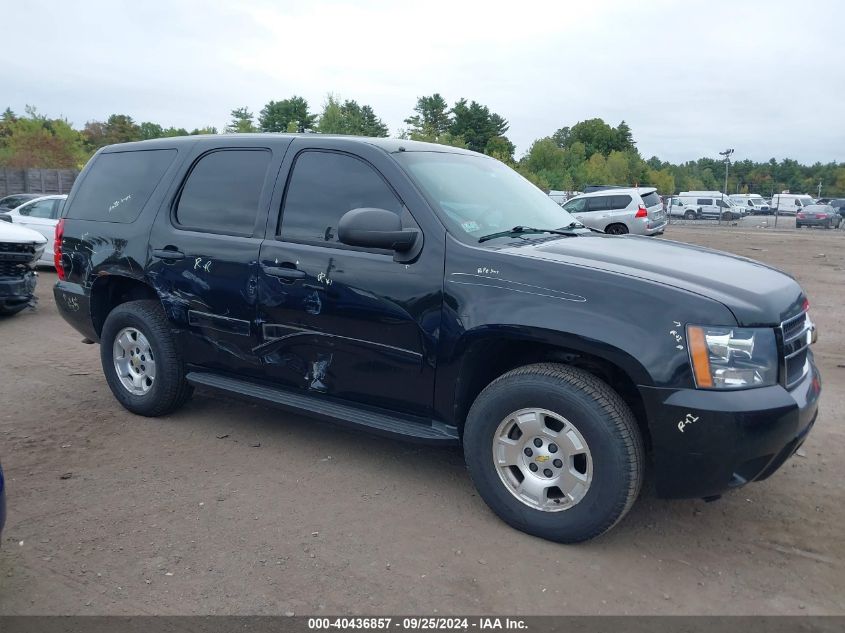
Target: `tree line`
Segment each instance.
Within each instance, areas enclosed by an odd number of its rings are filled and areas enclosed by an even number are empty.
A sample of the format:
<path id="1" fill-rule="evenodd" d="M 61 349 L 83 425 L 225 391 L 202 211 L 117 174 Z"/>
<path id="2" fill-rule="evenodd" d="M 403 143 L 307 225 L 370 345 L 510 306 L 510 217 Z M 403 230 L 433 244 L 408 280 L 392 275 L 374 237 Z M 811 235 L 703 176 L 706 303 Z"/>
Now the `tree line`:
<path id="1" fill-rule="evenodd" d="M 638 150 L 631 129 L 624 120 L 614 127 L 597 117 L 557 129 L 548 136 L 535 140 L 524 155 L 516 159 L 514 145 L 507 136 L 509 121 L 482 103 L 462 98 L 450 105 L 442 95 L 436 93 L 418 98 L 403 127 L 396 131 L 398 137 L 465 148 L 490 155 L 510 165 L 543 190 L 579 191 L 589 184 L 651 185 L 666 195 L 685 190 L 723 190 L 725 163 L 709 157 L 674 165 L 655 156 L 645 159 Z M 127 114 L 113 114 L 104 121 L 90 120 L 79 130 L 64 118 L 48 118 L 29 105 L 20 115 L 7 108 L 0 116 L 0 167 L 21 168 L 80 168 L 97 149 L 110 144 L 166 137 L 219 133 L 212 125 L 189 130 L 147 121 L 137 122 Z M 256 114 L 247 107 L 234 108 L 223 133 L 269 132 L 347 134 L 377 137 L 388 137 L 389 128 L 370 105 L 328 94 L 319 111 L 313 111 L 305 98 L 295 95 L 285 99 L 270 101 Z M 772 160 L 766 162 L 740 161 L 730 164 L 728 193 L 759 193 L 767 196 L 785 190 L 814 194 L 821 181 L 823 196 L 845 196 L 845 163 L 803 165 L 794 159 Z"/>

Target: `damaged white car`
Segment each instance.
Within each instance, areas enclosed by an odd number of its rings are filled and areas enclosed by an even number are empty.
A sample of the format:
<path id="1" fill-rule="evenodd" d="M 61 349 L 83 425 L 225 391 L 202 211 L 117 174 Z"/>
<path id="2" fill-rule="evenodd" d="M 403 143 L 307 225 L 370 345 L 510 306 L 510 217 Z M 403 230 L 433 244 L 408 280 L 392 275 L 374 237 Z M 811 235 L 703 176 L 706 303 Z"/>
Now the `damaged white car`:
<path id="1" fill-rule="evenodd" d="M 17 313 L 33 303 L 37 277 L 35 266 L 44 253 L 47 241 L 43 235 L 34 230 L 13 224 L 8 221 L 0 221 L 0 316 L 9 316 Z"/>

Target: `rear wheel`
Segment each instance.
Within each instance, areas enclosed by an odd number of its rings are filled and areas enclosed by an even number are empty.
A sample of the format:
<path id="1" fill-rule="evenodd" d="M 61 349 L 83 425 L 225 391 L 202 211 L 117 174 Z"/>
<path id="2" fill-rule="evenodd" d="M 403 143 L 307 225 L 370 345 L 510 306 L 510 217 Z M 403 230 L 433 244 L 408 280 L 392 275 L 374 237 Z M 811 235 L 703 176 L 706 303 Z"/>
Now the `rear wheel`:
<path id="1" fill-rule="evenodd" d="M 486 387 L 474 402 L 467 418 L 463 438 L 465 458 L 471 476 L 481 496 L 496 514 L 510 525 L 527 533 L 558 542 L 571 543 L 591 539 L 610 529 L 627 513 L 639 493 L 643 472 L 643 445 L 633 414 L 620 396 L 605 383 L 585 371 L 559 364 L 544 363 L 522 367 L 507 373 Z"/>
<path id="2" fill-rule="evenodd" d="M 193 388 L 186 382 L 183 363 L 179 357 L 165 314 L 157 301 L 144 300 L 127 302 L 118 306 L 110 312 L 104 324 L 100 343 L 101 363 L 108 383 L 116 399 L 128 410 L 139 415 L 155 417 L 174 411 L 190 398 Z"/>
<path id="3" fill-rule="evenodd" d="M 615 235 L 621 235 L 629 233 L 629 231 L 626 225 L 617 223 L 618 224 L 612 224 L 605 228 L 605 233 Z"/>

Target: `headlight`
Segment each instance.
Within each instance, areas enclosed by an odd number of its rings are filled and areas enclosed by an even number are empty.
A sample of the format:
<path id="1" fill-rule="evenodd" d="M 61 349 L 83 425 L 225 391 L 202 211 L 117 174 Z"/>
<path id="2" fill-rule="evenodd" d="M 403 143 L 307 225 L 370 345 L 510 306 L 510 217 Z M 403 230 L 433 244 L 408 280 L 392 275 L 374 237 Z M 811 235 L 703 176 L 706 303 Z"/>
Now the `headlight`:
<path id="1" fill-rule="evenodd" d="M 705 389 L 735 389 L 773 385 L 777 383 L 778 369 L 778 358 L 774 330 L 770 328 L 745 328 L 701 326 L 687 325 L 687 340 L 696 386 Z"/>

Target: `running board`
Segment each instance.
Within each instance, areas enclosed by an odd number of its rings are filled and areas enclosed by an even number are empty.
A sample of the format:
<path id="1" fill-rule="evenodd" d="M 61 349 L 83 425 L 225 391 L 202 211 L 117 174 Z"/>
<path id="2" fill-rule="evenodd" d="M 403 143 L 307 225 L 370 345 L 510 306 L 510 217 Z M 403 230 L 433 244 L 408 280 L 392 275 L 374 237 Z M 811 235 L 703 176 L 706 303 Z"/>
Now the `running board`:
<path id="1" fill-rule="evenodd" d="M 459 438 L 456 428 L 435 422 L 417 422 L 404 418 L 325 400 L 321 398 L 262 385 L 243 380 L 205 372 L 191 372 L 187 373 L 186 380 L 193 385 L 209 387 L 274 405 L 286 409 L 330 421 L 367 430 L 379 434 L 415 441 L 436 444 L 458 444 Z"/>

